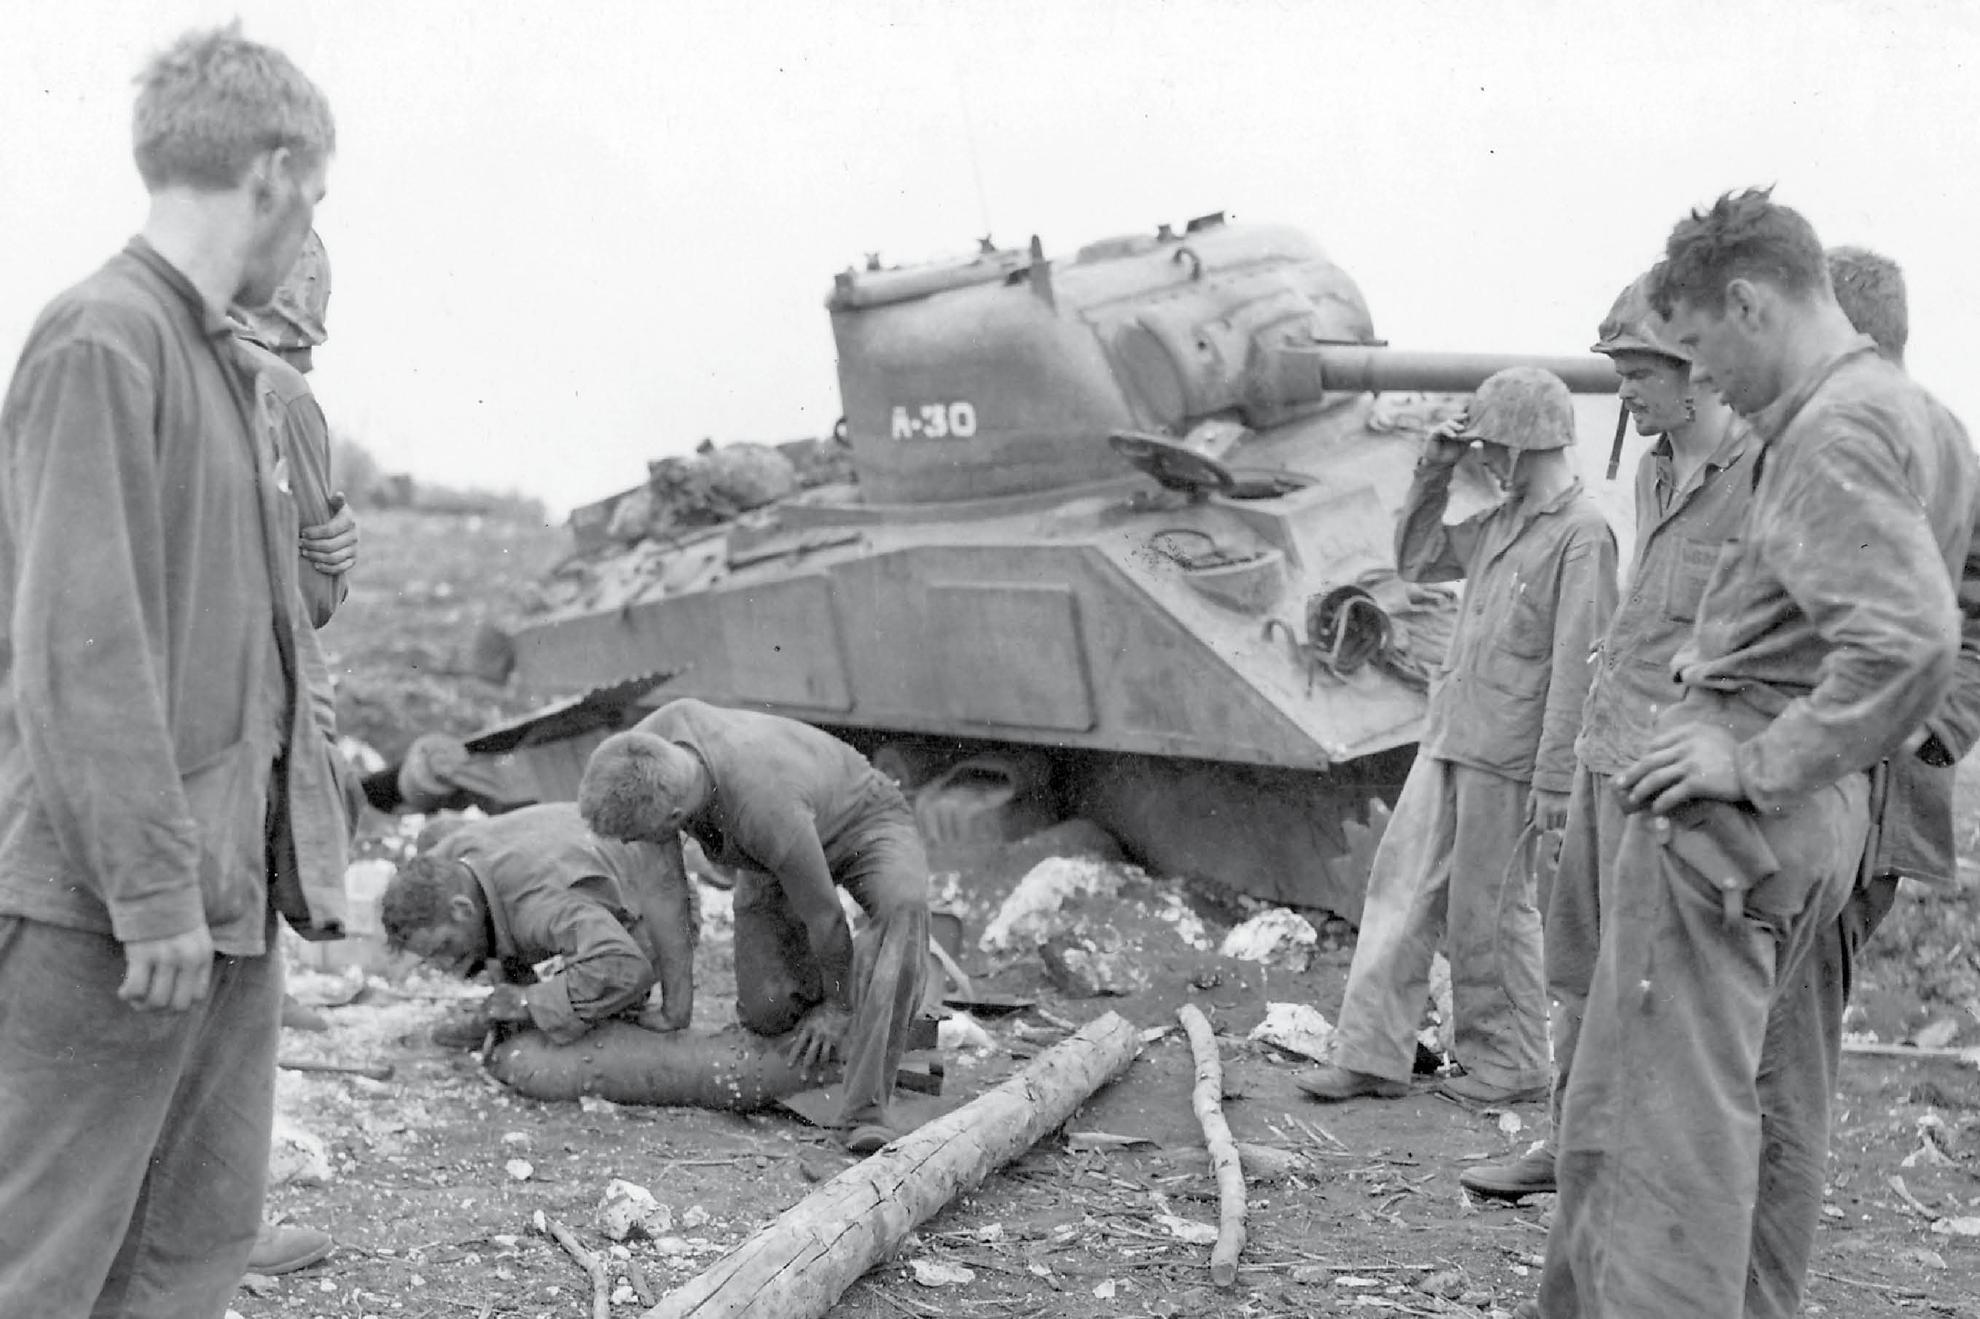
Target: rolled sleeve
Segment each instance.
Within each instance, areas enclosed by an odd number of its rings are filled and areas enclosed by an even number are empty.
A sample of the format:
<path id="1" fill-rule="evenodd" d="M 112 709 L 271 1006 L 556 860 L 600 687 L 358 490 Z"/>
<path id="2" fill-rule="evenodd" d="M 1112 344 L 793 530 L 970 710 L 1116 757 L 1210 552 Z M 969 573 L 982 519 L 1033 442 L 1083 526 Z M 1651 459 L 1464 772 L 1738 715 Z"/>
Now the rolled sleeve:
<path id="1" fill-rule="evenodd" d="M 145 368 L 102 343 L 78 339 L 27 365 L 15 393 L 18 411 L 6 419 L 10 462 L 5 497 L 17 563 L 10 631 L 22 736 L 40 800 L 69 863 L 98 886 L 115 934 L 124 941 L 165 937 L 197 928 L 205 919 L 198 877 L 200 837 L 177 767 L 166 697 L 164 528 L 159 502 L 154 388 Z"/>

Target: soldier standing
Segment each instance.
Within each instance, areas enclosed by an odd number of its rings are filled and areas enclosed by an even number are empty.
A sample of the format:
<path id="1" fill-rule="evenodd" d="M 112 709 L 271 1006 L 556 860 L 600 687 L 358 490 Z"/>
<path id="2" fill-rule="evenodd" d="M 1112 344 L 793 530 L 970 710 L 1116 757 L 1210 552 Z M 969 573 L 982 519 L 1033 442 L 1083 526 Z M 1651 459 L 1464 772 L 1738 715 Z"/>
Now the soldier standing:
<path id="1" fill-rule="evenodd" d="M 1630 577 L 1600 646 L 1575 748 L 1577 763 L 1558 866 L 1546 910 L 1547 988 L 1554 1005 L 1552 1123 L 1546 1141 L 1510 1164 L 1477 1164 L 1460 1173 L 1460 1184 L 1477 1194 L 1505 1199 L 1554 1190 L 1554 1142 L 1597 949 L 1626 808 L 1612 781 L 1645 750 L 1658 715 L 1679 694 L 1670 678 L 1670 660 L 1688 637 L 1718 548 L 1736 531 L 1751 490 L 1757 446 L 1749 428 L 1712 392 L 1692 380 L 1689 355 L 1659 334 L 1647 292 L 1654 275 L 1644 275 L 1624 290 L 1601 325 L 1593 351 L 1611 356 L 1621 380 L 1619 396 L 1640 434 L 1657 438 L 1640 462 L 1635 477 L 1636 535 Z"/>
<path id="2" fill-rule="evenodd" d="M 1702 597 L 1693 635 L 1673 662 L 1684 696 L 1661 714 L 1647 752 L 1615 780 L 1630 804 L 1559 1136 L 1557 1201 L 1541 1286 L 1542 1315 L 1739 1314 L 1747 1302 L 1761 1167 L 1782 1140 L 1821 1155 L 1828 1137 L 1785 1093 L 1821 1045 L 1814 1015 L 1791 1010 L 1819 933 L 1835 921 L 1856 878 L 1867 834 L 1871 767 L 1896 750 L 1949 690 L 1960 645 L 1953 573 L 1900 458 L 1934 428 L 1932 401 L 1852 330 L 1832 295 L 1820 242 L 1802 216 L 1756 191 L 1727 196 L 1674 229 L 1651 297 L 1674 344 L 1692 355 L 1694 375 L 1752 423 L 1761 445 L 1754 492 L 1738 537 L 1725 545 Z"/>
<path id="3" fill-rule="evenodd" d="M 1532 869 L 1517 862 L 1521 837 L 1562 827 L 1574 774 L 1573 748 L 1590 674 L 1589 653 L 1615 605 L 1616 545 L 1602 514 L 1575 474 L 1570 393 L 1557 377 L 1536 368 L 1512 368 L 1483 382 L 1466 417 L 1433 431 L 1415 474 L 1396 536 L 1399 572 L 1413 582 L 1465 579 L 1465 597 L 1445 668 L 1434 685 L 1419 751 L 1376 855 L 1330 1063 L 1300 1078 L 1301 1089 L 1319 1101 L 1404 1096 L 1414 1064 L 1416 1027 L 1434 952 L 1446 940 L 1452 970 L 1456 1055 L 1466 1071 L 1443 1086 L 1463 1102 L 1504 1102 L 1543 1095 L 1549 1075 L 1540 917 Z M 1454 526 L 1443 521 L 1454 466 L 1473 442 L 1509 496 L 1498 506 Z"/>
<path id="4" fill-rule="evenodd" d="M 224 311 L 267 301 L 296 260 L 324 191 L 335 132 L 326 98 L 285 56 L 228 28 L 187 35 L 145 69 L 134 113 L 135 157 L 150 199 L 142 233 L 95 274 L 54 299 L 32 328 L 0 413 L 0 626 L 0 1061 L 0 1314 L 208 1319 L 226 1308 L 257 1237 L 271 1132 L 282 966 L 271 950 L 277 911 L 311 938 L 342 933 L 344 824 L 326 731 L 300 690 L 299 657 L 311 630 L 298 614 L 295 540 L 275 533 L 293 520 Z"/>

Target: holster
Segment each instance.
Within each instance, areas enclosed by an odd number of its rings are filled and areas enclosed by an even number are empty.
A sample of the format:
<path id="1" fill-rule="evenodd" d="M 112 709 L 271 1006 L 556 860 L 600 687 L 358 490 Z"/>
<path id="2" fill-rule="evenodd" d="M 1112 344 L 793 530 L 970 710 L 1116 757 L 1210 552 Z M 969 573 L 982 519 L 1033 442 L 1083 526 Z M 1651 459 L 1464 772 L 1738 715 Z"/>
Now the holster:
<path id="1" fill-rule="evenodd" d="M 1730 925 L 1744 914 L 1746 893 L 1780 871 L 1780 864 L 1751 810 L 1732 803 L 1695 799 L 1685 803 L 1667 815 L 1661 841 L 1676 857 L 1705 878 L 1720 894 L 1723 916 Z"/>

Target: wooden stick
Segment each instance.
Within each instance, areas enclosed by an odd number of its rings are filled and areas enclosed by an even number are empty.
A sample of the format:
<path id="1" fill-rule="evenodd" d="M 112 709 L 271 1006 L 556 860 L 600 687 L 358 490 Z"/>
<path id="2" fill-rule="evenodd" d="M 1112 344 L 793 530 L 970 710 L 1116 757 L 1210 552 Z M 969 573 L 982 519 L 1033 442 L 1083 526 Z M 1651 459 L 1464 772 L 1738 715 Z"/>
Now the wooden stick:
<path id="1" fill-rule="evenodd" d="M 582 1246 L 568 1229 L 555 1218 L 545 1218 L 547 1230 L 586 1272 L 591 1279 L 593 1290 L 593 1319 L 610 1319 L 610 1275 L 603 1261 L 596 1255 Z"/>
<path id="2" fill-rule="evenodd" d="M 1192 1104 L 1204 1134 L 1219 1187 L 1220 1201 L 1219 1235 L 1211 1256 L 1211 1277 L 1216 1286 L 1230 1286 L 1236 1280 L 1239 1256 L 1245 1244 L 1246 1194 L 1239 1153 L 1222 1112 L 1223 1076 L 1214 1033 L 1205 1015 L 1193 1004 L 1184 1004 L 1176 1012 L 1189 1038 L 1197 1070 Z"/>
<path id="3" fill-rule="evenodd" d="M 960 1109 L 927 1124 L 836 1176 L 645 1313 L 644 1319 L 819 1319 L 860 1275 L 898 1247 L 910 1231 L 1067 1120 L 1096 1090 L 1128 1069 L 1140 1043 L 1134 1026 L 1111 1011 L 1035 1059 L 1023 1070 Z"/>
<path id="4" fill-rule="evenodd" d="M 392 1064 L 350 1064 L 293 1058 L 282 1058 L 277 1061 L 280 1068 L 293 1071 L 306 1072 L 357 1075 L 380 1081 L 390 1080 L 394 1073 Z"/>
<path id="5" fill-rule="evenodd" d="M 1847 1054 L 1891 1058 L 1906 1058 L 1922 1060 L 1949 1059 L 1980 1065 L 1980 1046 L 1932 1047 L 1850 1041 L 1844 1041 L 1841 1050 Z"/>

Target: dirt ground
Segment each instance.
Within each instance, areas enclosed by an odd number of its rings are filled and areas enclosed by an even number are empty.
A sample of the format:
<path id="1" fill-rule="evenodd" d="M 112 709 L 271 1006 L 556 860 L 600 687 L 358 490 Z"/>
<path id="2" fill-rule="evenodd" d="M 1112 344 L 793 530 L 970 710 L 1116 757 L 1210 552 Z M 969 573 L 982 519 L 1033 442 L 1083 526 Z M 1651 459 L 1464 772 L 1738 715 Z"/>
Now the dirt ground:
<path id="1" fill-rule="evenodd" d="M 1307 1003 L 1334 1019 L 1352 951 L 1351 932 L 1314 914 L 1324 929 L 1311 969 L 1294 974 L 1151 938 L 1148 987 L 1125 997 L 1070 999 L 1052 985 L 1035 954 L 992 958 L 968 943 L 963 965 L 987 988 L 1035 998 L 1036 1009 L 983 1022 L 994 1047 L 946 1055 L 950 1094 L 977 1094 L 1063 1035 L 1063 1026 L 1116 1010 L 1141 1027 L 1173 1026 L 1179 1002 L 1197 1002 L 1214 1020 L 1226 1069 L 1226 1114 L 1237 1139 L 1287 1152 L 1292 1171 L 1250 1186 L 1249 1241 L 1235 1287 L 1210 1286 L 1207 1245 L 1176 1234 L 1216 1222 L 1216 1189 L 1189 1097 L 1194 1068 L 1179 1030 L 1146 1044 L 1128 1073 L 1035 1147 L 916 1230 L 896 1254 L 850 1288 L 833 1316 L 1281 1316 L 1389 1311 L 1415 1315 L 1495 1315 L 1534 1291 L 1552 1197 L 1506 1207 L 1471 1202 L 1455 1181 L 1461 1167 L 1523 1150 L 1545 1117 L 1539 1104 L 1474 1113 L 1419 1087 L 1408 1099 L 1317 1106 L 1292 1087 L 1303 1061 L 1246 1037 L 1271 1002 Z M 566 1225 L 589 1250 L 612 1251 L 596 1212 L 610 1180 L 637 1182 L 671 1210 L 672 1229 L 609 1254 L 619 1314 L 639 1313 L 635 1281 L 657 1294 L 687 1278 L 850 1163 L 822 1133 L 780 1112 L 753 1115 L 524 1100 L 483 1075 L 473 1054 L 442 1050 L 425 1036 L 463 989 L 419 975 L 372 979 L 354 1003 L 324 1009 L 329 1031 L 285 1037 L 284 1055 L 392 1066 L 390 1080 L 283 1072 L 279 1093 L 283 1115 L 324 1142 L 318 1175 L 271 1190 L 271 1214 L 331 1230 L 339 1250 L 325 1263 L 279 1279 L 249 1278 L 234 1305 L 240 1316 L 579 1316 L 591 1314 L 590 1283 L 571 1257 L 532 1224 L 539 1212 Z M 1980 1073 L 1969 1062 L 1850 1056 L 1844 1062 L 1826 1209 L 1806 1312 L 1839 1316 L 1980 1315 L 1980 1238 L 1946 1229 L 1980 1218 Z M 364 582 L 329 632 L 354 730 L 390 753 L 419 727 L 467 728 L 528 703 L 488 684 L 440 675 L 449 647 L 483 616 L 499 617 L 561 549 L 561 534 L 391 513 L 366 521 Z M 1864 1039 L 1980 1043 L 1980 946 L 1971 884 L 1956 898 L 1905 897 L 1869 960 L 1854 1029 Z M 733 976 L 713 891 L 695 1027 L 720 1029 Z M 990 854 L 956 864 L 959 885 L 1010 880 Z M 302 976 L 298 989 L 336 992 L 327 978 Z"/>

